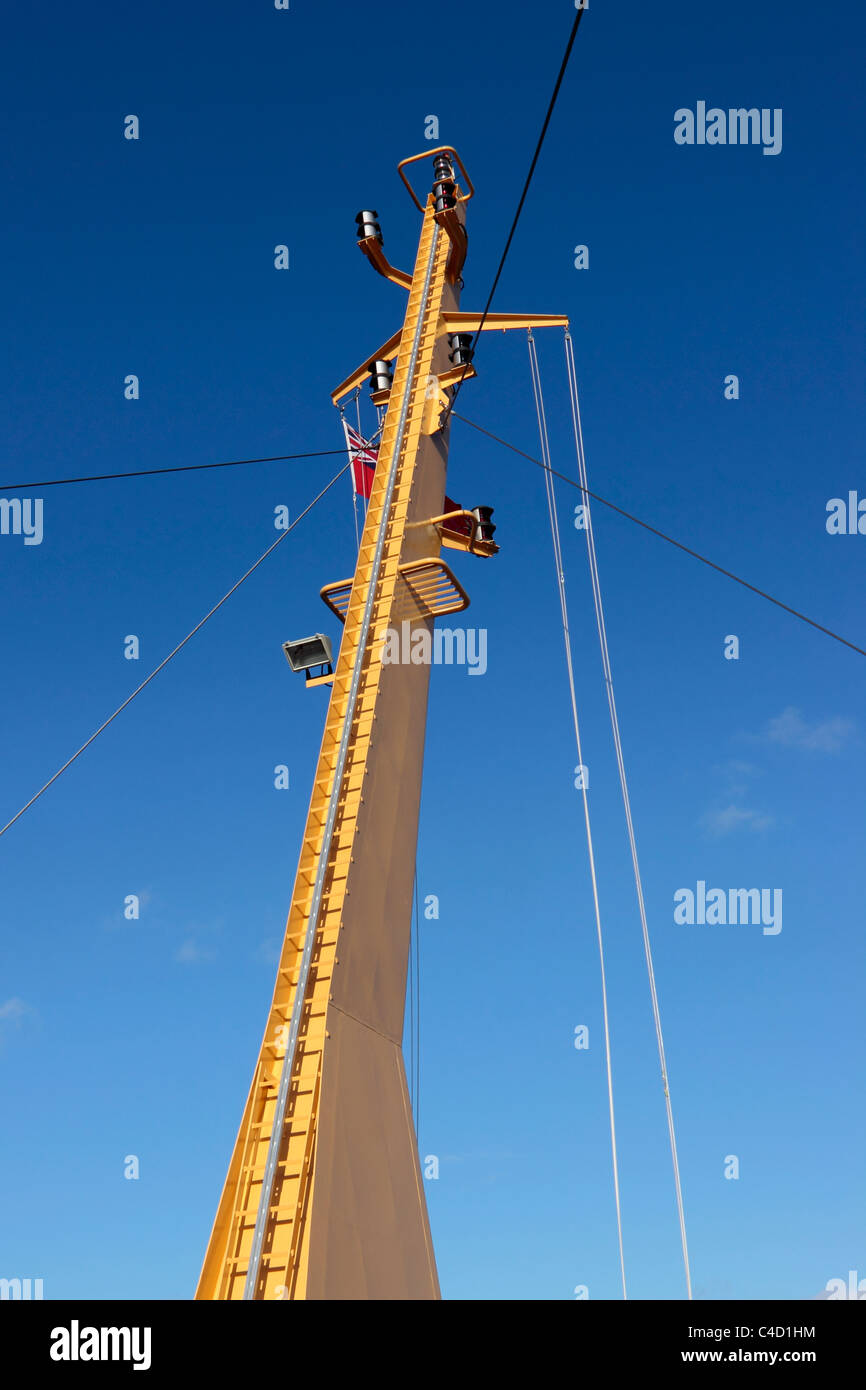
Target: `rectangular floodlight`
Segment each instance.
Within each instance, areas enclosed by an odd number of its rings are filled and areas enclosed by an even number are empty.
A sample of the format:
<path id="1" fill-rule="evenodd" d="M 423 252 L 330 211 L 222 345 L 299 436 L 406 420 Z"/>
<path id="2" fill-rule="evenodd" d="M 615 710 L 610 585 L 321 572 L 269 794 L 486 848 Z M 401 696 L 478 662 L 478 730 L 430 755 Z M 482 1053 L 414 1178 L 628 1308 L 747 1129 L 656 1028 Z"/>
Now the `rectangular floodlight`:
<path id="1" fill-rule="evenodd" d="M 317 633 L 310 637 L 294 641 L 288 641 L 283 644 L 283 649 L 292 671 L 309 671 L 312 667 L 332 665 L 332 646 L 330 638 L 326 635 Z"/>

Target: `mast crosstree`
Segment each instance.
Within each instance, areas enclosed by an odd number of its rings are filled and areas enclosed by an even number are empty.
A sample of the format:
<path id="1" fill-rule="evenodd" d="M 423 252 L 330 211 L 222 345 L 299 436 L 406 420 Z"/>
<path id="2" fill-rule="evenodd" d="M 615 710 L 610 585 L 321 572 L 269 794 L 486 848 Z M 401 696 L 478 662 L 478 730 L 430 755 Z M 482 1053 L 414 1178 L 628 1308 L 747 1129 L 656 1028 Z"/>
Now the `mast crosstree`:
<path id="1" fill-rule="evenodd" d="M 424 218 L 412 276 L 389 266 L 374 213 L 358 214 L 360 248 L 379 272 L 409 291 L 403 329 L 333 393 L 337 401 L 372 372 L 377 402 L 388 407 L 354 578 L 323 589 L 323 598 L 345 624 L 336 670 L 321 678 L 333 686 L 267 1025 L 196 1292 L 204 1300 L 279 1299 L 426 1300 L 440 1295 L 402 1051 L 402 1038 L 430 665 L 382 662 L 384 636 L 406 622 L 432 635 L 435 616 L 464 609 L 469 599 L 439 555 L 442 544 L 487 557 L 495 552 L 489 508 L 444 513 L 450 421 L 440 424 L 456 380 L 474 374 L 468 329 L 480 327 L 480 316 L 460 314 L 466 204 L 474 191 L 455 150 L 445 146 L 403 162 L 399 170 Z M 422 206 L 409 184 L 406 168 L 426 157 L 435 159 L 433 189 Z M 484 328 L 567 325 L 566 317 L 488 315 Z"/>

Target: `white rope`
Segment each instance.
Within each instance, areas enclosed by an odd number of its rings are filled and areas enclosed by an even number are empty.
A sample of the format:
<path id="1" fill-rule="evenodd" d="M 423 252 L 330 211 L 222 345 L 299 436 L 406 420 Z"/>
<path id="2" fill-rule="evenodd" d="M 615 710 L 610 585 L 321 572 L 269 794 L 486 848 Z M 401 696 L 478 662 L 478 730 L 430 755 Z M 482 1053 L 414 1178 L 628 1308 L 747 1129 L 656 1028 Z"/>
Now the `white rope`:
<path id="1" fill-rule="evenodd" d="M 407 981 L 407 1000 L 409 1020 L 409 1065 L 407 1081 L 409 1094 L 410 1106 L 414 1112 L 414 968 L 413 945 L 414 931 L 413 927 L 414 909 L 410 916 L 410 939 L 408 956 Z M 417 875 L 417 861 L 416 863 L 416 877 Z"/>
<path id="2" fill-rule="evenodd" d="M 528 341 L 532 382 L 538 420 L 545 480 L 561 610 L 565 650 L 579 767 L 584 767 L 581 743 L 574 678 L 562 555 L 558 520 L 550 458 L 549 443 L 535 343 L 530 330 Z M 613 1089 L 610 1035 L 603 938 L 586 778 L 582 777 L 583 803 L 601 972 L 602 1000 L 614 1189 L 623 1298 L 627 1300 Z"/>
<path id="3" fill-rule="evenodd" d="M 415 1069 L 413 1091 L 414 1112 L 417 1138 L 420 1146 L 420 1095 L 421 1073 L 421 1010 L 420 987 L 421 983 L 420 926 L 421 917 L 420 913 L 417 859 L 416 855 L 414 890 L 414 912 L 415 924 L 414 939 L 415 961 L 415 1004 L 414 1008 L 415 1036 L 413 1040 L 413 1052 Z M 410 939 L 410 950 L 412 944 Z"/>
<path id="4" fill-rule="evenodd" d="M 360 550 L 360 539 L 357 510 L 357 498 L 356 481 L 353 473 L 352 483 L 353 489 L 353 505 L 355 516 L 355 525 L 357 549 Z M 360 410 L 360 406 L 359 401 L 361 388 L 357 387 L 354 398 L 356 408 L 357 428 L 358 435 L 363 438 L 361 427 Z M 366 504 L 362 497 L 362 516 L 361 531 L 366 521 Z"/>
<path id="5" fill-rule="evenodd" d="M 677 1206 L 688 1299 L 693 1298 L 679 1165 L 660 1014 L 641 875 L 639 866 L 614 690 L 588 495 L 583 492 L 583 505 L 594 603 L 605 681 L 637 894 L 664 1094 L 673 1166 Z M 580 484 L 586 490 L 588 486 L 572 339 L 566 330 L 565 345 L 567 369 Z"/>
<path id="6" fill-rule="evenodd" d="M 353 462 L 352 446 L 347 433 L 344 404 L 338 404 L 337 408 L 339 413 L 341 425 L 343 426 L 347 449 L 350 461 L 350 484 L 352 491 L 352 497 L 354 524 L 356 539 L 356 551 L 360 550 L 360 537 L 358 523 L 357 500 L 355 484 L 354 470 L 351 466 Z"/>
<path id="7" fill-rule="evenodd" d="M 356 551 L 359 551 L 360 547 L 360 537 L 358 521 L 357 500 L 357 495 L 354 489 L 354 479 L 353 482 L 353 505 L 354 527 L 356 538 Z"/>
<path id="8" fill-rule="evenodd" d="M 363 432 L 361 426 L 360 403 L 361 387 L 359 386 L 356 390 L 354 398 L 356 408 L 357 428 L 358 435 L 362 438 L 364 438 Z M 366 523 L 367 513 L 369 502 L 366 494 L 362 492 L 362 530 Z"/>

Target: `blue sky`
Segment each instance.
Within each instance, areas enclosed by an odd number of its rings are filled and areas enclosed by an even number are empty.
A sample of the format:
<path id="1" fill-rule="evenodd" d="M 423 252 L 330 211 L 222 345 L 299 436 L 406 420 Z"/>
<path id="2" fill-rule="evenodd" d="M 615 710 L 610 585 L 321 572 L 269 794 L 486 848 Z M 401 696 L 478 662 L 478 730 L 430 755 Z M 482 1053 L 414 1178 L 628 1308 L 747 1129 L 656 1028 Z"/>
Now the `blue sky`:
<path id="1" fill-rule="evenodd" d="M 42 7 L 7 20 L 0 88 L 5 304 L 2 483 L 340 447 L 329 390 L 400 324 L 404 295 L 371 273 L 354 247 L 354 212 L 377 207 L 391 259 L 411 268 L 419 225 L 394 166 L 423 147 L 425 116 L 459 149 L 476 184 L 462 308 L 484 305 L 574 12 L 569 4 L 453 3 L 392 11 L 296 0 L 285 13 L 259 4 Z M 592 2 L 493 309 L 568 313 L 572 319 L 591 487 L 863 646 L 864 537 L 826 534 L 827 500 L 866 488 L 863 464 L 862 9 L 765 0 L 746 9 Z M 289 672 L 280 643 L 318 629 L 339 636 L 317 593 L 353 568 L 352 506 L 344 479 L 182 654 L 1 841 L 0 1276 L 43 1277 L 46 1297 L 191 1297 L 269 1005 L 326 700 Z M 601 508 L 594 508 L 596 541 L 668 1055 L 696 1296 L 812 1298 L 852 1268 L 865 1278 L 863 1059 L 864 659 Z M 499 557 L 454 562 L 473 599 L 466 621 L 488 631 L 488 673 L 433 669 L 418 862 L 420 893 L 439 895 L 441 919 L 422 924 L 420 1150 L 441 1160 L 427 1195 L 444 1296 L 465 1299 L 617 1298 L 619 1292 L 596 944 L 543 480 L 538 469 L 454 422 L 448 492 L 468 504 L 494 504 Z M 341 463 L 325 459 L 0 494 L 45 497 L 42 545 L 0 534 L 3 753 L 0 822 L 14 813 L 274 540 L 274 506 L 300 512 Z M 681 1298 L 684 1284 L 648 988 L 581 534 L 568 525 L 578 494 L 558 486 L 577 681 L 606 939 L 627 1271 L 632 1297 Z M 523 335 L 486 335 L 458 409 L 532 454 L 539 452 Z M 699 102 L 783 110 L 783 150 L 676 145 L 674 112 Z M 697 885 L 782 889 L 783 929 L 675 924 L 673 894 Z M 555 467 L 575 475 L 560 333 L 538 334 Z M 273 789 L 275 764 L 290 766 L 290 790 Z M 140 116 L 140 140 L 122 138 L 126 114 Z M 124 898 L 141 896 L 140 920 L 124 921 Z M 740 660 L 724 660 L 725 635 L 740 636 Z M 292 268 L 275 271 L 273 246 L 285 243 Z M 140 1180 L 123 1179 L 125 1155 L 139 1156 Z M 123 399 L 127 374 L 140 376 L 140 400 Z M 124 660 L 123 637 L 135 633 L 141 660 Z M 589 246 L 589 270 L 574 269 L 575 245 Z M 577 1025 L 590 1027 L 589 1051 L 572 1046 Z M 729 373 L 739 376 L 740 399 L 723 398 Z"/>

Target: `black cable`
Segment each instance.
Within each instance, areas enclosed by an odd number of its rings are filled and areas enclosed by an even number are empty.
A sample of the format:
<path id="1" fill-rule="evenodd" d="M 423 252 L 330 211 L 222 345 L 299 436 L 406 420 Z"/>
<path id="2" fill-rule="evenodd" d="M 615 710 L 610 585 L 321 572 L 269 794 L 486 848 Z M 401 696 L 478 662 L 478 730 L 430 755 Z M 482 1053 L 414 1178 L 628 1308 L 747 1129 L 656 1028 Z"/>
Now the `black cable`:
<path id="1" fill-rule="evenodd" d="M 496 274 L 482 314 L 472 347 L 473 357 L 509 252 L 547 132 L 565 74 L 584 9 L 580 8 L 577 12 L 566 47 L 532 160 Z M 471 358 L 464 364 L 464 369 L 454 388 L 454 392 L 442 418 L 440 429 L 445 427 L 464 381 L 471 362 Z"/>
<path id="2" fill-rule="evenodd" d="M 344 454 L 346 449 L 329 450 L 210 463 L 98 475 L 58 479 L 43 481 L 29 481 L 12 484 L 0 484 L 0 492 L 7 492 L 40 488 L 60 485 L 127 478 L 229 467 L 265 462 L 295 460 Z"/>
<path id="3" fill-rule="evenodd" d="M 857 645 L 709 559 L 705 556 L 597 494 L 582 486 L 579 482 L 556 470 L 548 467 L 542 460 L 537 459 L 472 421 L 455 412 L 455 416 L 481 433 L 547 471 L 553 476 L 576 488 L 589 497 L 681 550 L 804 622 L 850 648 L 859 654 L 866 656 L 866 650 Z"/>

